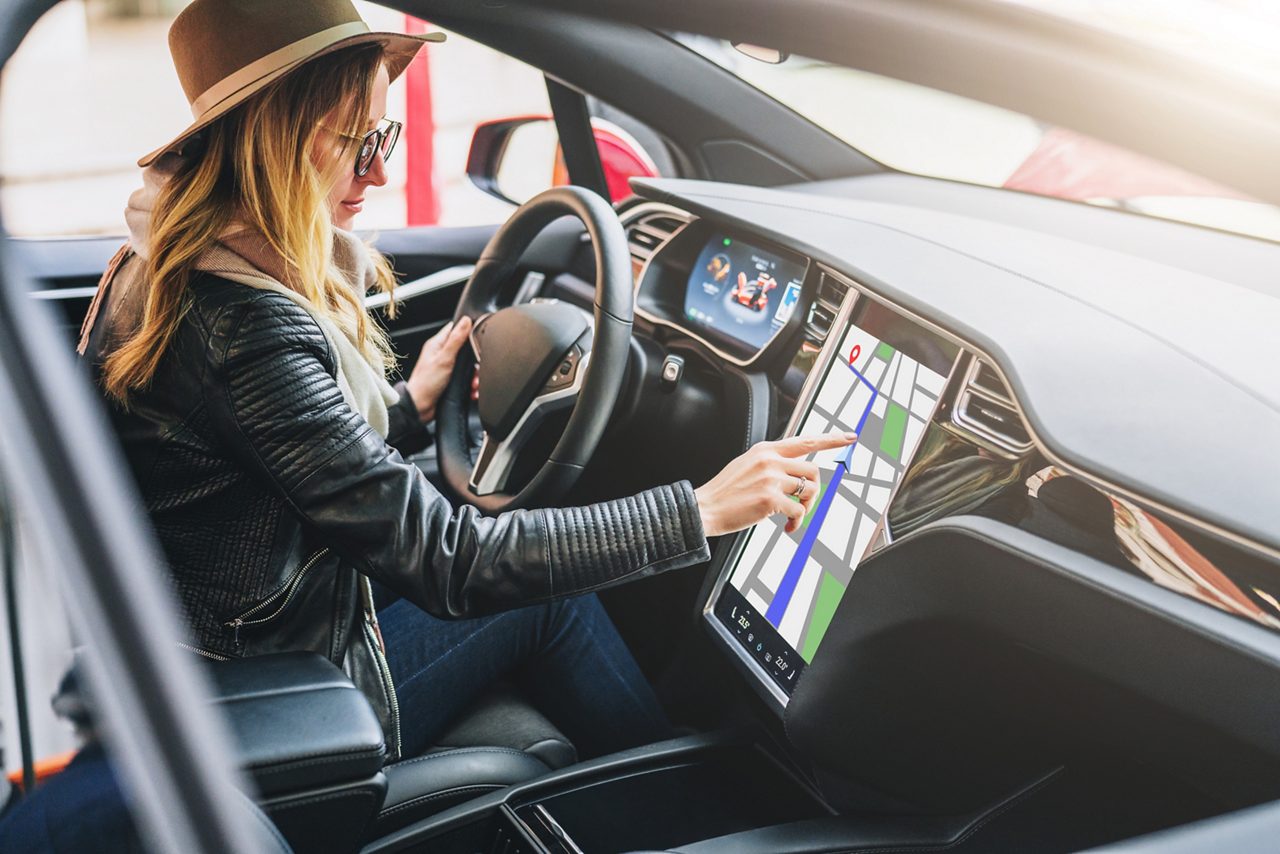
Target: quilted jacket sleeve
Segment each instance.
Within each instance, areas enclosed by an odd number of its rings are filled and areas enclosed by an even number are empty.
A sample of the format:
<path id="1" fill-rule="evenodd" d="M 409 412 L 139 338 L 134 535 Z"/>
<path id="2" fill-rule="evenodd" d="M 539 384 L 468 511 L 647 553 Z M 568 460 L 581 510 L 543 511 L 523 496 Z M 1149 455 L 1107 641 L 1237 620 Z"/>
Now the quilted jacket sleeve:
<path id="1" fill-rule="evenodd" d="M 272 485 L 304 522 L 361 570 L 437 616 L 462 617 L 578 593 L 705 560 L 709 553 L 692 489 L 687 481 L 648 490 L 632 497 L 576 508 L 517 511 L 486 518 L 469 506 L 455 510 L 415 467 L 407 462 L 346 404 L 334 379 L 334 363 L 321 330 L 303 310 L 282 296 L 258 291 L 209 321 L 209 346 L 202 390 L 215 429 L 231 453 Z"/>

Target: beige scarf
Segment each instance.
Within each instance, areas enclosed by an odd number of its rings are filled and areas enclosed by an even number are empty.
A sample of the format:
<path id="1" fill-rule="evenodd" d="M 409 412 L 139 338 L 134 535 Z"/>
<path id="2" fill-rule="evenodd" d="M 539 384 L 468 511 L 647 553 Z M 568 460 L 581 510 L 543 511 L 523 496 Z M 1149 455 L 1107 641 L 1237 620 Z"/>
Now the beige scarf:
<path id="1" fill-rule="evenodd" d="M 272 291 L 292 300 L 310 315 L 324 334 L 337 364 L 337 383 L 347 404 L 362 415 L 380 435 L 388 435 L 388 409 L 399 397 L 387 380 L 385 368 L 380 359 L 372 359 L 333 321 L 317 313 L 304 296 L 282 284 L 286 276 L 284 263 L 259 234 L 241 225 L 228 230 L 196 263 L 196 269 L 251 287 Z M 153 200 L 175 164 L 164 159 L 143 171 L 144 185 L 130 197 L 126 218 L 130 228 L 130 238 L 107 266 L 81 331 L 80 350 L 82 354 L 109 286 L 138 294 L 150 249 L 149 221 Z M 332 266 L 359 296 L 361 302 L 376 282 L 375 266 L 366 245 L 353 233 L 334 228 Z"/>

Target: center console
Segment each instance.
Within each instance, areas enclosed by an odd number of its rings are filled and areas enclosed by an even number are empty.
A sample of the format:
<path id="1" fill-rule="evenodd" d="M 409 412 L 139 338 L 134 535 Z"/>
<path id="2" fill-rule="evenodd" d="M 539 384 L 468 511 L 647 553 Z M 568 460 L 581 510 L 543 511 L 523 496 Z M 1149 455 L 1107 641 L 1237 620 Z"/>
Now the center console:
<path id="1" fill-rule="evenodd" d="M 1037 794 L 1057 782 L 1057 770 L 1034 778 L 974 810 L 934 815 L 886 812 L 873 806 L 837 815 L 760 734 L 721 732 L 674 739 L 591 761 L 462 804 L 366 845 L 361 854 L 416 852 L 435 854 L 747 854 L 811 854 L 830 851 L 945 850 L 1001 824 L 1003 817 L 1035 808 Z"/>
<path id="2" fill-rule="evenodd" d="M 493 852 L 497 854 L 664 851 L 697 842 L 790 823 L 828 818 L 831 814 L 811 790 L 773 750 L 745 734 L 698 735 L 655 744 L 581 764 L 471 802 L 407 828 L 366 847 L 363 852 Z"/>

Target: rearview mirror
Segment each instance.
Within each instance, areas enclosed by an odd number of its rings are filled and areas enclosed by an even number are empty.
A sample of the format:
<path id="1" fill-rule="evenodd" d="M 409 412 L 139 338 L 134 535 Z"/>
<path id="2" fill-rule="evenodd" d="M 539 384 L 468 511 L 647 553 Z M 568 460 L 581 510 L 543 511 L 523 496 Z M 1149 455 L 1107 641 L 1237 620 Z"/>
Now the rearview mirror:
<path id="1" fill-rule="evenodd" d="M 739 42 L 733 42 L 732 47 L 740 53 L 750 58 L 764 63 L 777 65 L 786 62 L 790 57 L 790 53 L 774 48 Z"/>

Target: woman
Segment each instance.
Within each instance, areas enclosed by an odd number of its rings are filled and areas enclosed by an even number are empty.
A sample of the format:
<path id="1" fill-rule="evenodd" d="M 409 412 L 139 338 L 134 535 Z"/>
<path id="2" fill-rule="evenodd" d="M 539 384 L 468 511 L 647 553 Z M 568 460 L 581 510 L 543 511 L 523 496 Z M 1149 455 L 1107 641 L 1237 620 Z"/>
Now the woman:
<path id="1" fill-rule="evenodd" d="M 190 626 L 190 648 L 211 659 L 313 649 L 345 668 L 380 713 L 392 758 L 421 752 L 490 682 L 513 675 L 587 756 L 665 736 L 668 727 L 656 700 L 594 597 L 565 598 L 707 559 L 706 537 L 738 530 L 773 512 L 799 520 L 817 493 L 818 470 L 803 455 L 850 441 L 846 436 L 765 444 L 754 449 L 696 491 L 685 481 L 591 507 L 513 512 L 485 519 L 473 508 L 454 509 L 401 454 L 418 449 L 469 326 L 465 319 L 428 342 L 408 381 L 393 389 L 384 378 L 393 361 L 387 340 L 362 307 L 365 292 L 393 287 L 389 265 L 348 233 L 369 186 L 381 185 L 399 127 L 385 121 L 387 85 L 430 37 L 370 33 L 348 0 L 274 0 L 270 3 L 195 0 L 176 20 L 169 35 L 174 62 L 197 119 L 179 138 L 143 159 L 147 187 L 130 199 L 131 240 L 109 267 L 82 337 L 166 556 Z M 402 598 L 377 612 L 370 579 Z"/>

